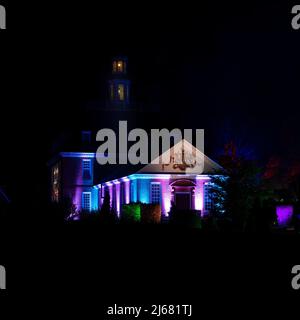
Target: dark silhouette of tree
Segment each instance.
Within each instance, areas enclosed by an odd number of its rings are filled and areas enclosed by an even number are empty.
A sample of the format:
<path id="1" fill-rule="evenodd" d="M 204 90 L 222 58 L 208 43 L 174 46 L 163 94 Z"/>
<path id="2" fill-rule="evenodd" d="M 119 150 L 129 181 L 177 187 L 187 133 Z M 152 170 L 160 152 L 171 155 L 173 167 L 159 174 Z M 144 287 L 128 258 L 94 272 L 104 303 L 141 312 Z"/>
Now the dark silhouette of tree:
<path id="1" fill-rule="evenodd" d="M 105 190 L 105 192 L 103 202 L 100 213 L 101 214 L 103 215 L 110 214 L 111 210 L 110 198 L 110 194 L 108 190 Z"/>
<path id="2" fill-rule="evenodd" d="M 100 210 L 99 216 L 100 220 L 102 223 L 115 224 L 117 220 L 117 215 L 114 209 L 111 208 L 111 205 L 110 194 L 108 190 L 105 190 L 104 197 L 101 209 Z"/>
<path id="3" fill-rule="evenodd" d="M 231 142 L 225 145 L 224 154 L 220 157 L 219 162 L 225 170 L 226 178 L 219 176 L 213 178 L 212 181 L 214 186 L 211 191 L 214 204 L 214 214 L 230 221 L 233 230 L 240 231 L 245 231 L 257 197 L 259 197 L 258 193 L 260 192 L 260 180 L 259 176 L 260 170 L 256 163 L 253 159 L 248 159 L 239 153 L 234 143 Z"/>

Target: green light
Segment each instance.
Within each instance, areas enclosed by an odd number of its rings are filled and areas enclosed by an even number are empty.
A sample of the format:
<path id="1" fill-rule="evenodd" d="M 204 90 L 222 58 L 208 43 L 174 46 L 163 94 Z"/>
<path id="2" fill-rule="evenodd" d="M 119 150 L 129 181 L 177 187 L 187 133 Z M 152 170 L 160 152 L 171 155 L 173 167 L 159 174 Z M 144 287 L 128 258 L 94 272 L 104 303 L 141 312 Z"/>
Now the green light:
<path id="1" fill-rule="evenodd" d="M 122 208 L 122 217 L 125 221 L 130 222 L 140 222 L 141 220 L 141 205 L 137 203 L 131 203 L 133 204 L 123 205 Z"/>

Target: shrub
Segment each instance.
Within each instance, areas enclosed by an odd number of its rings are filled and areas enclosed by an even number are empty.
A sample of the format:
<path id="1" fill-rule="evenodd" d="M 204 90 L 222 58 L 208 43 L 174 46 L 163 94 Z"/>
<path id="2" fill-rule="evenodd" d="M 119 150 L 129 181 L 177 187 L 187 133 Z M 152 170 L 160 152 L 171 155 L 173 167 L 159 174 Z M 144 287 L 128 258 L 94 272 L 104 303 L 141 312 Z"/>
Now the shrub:
<path id="1" fill-rule="evenodd" d="M 141 207 L 141 219 L 142 223 L 149 224 L 160 224 L 161 222 L 161 206 L 158 204 L 142 204 Z"/>
<path id="2" fill-rule="evenodd" d="M 188 227 L 197 228 L 202 228 L 202 222 L 197 210 L 178 210 L 174 208 L 173 208 L 170 215 L 170 224 L 178 226 Z"/>
<path id="3" fill-rule="evenodd" d="M 129 203 L 131 204 L 122 205 L 122 221 L 128 223 L 136 223 L 141 221 L 141 204 L 139 203 Z"/>

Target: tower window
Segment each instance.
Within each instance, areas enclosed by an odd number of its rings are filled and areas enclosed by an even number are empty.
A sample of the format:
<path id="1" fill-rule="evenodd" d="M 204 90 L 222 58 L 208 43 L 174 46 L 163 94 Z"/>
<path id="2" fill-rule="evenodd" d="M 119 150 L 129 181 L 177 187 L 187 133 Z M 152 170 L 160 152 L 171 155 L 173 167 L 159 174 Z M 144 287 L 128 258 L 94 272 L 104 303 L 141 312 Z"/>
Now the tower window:
<path id="1" fill-rule="evenodd" d="M 125 73 L 126 71 L 126 66 L 125 61 L 120 60 L 117 60 L 113 61 L 113 73 Z"/>
<path id="2" fill-rule="evenodd" d="M 124 72 L 124 66 L 123 61 L 118 61 L 117 64 L 117 72 Z"/>
<path id="3" fill-rule="evenodd" d="M 118 84 L 118 98 L 120 101 L 124 101 L 125 99 L 125 89 L 123 84 Z"/>

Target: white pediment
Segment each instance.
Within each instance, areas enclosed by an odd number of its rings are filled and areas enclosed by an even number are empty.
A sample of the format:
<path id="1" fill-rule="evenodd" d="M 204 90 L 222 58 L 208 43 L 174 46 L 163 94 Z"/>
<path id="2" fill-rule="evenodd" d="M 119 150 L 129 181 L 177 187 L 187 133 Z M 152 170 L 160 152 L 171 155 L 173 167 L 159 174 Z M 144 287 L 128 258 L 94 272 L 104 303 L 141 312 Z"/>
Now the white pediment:
<path id="1" fill-rule="evenodd" d="M 212 160 L 186 140 L 184 139 L 178 143 L 168 150 L 163 153 L 149 164 L 142 168 L 138 173 L 160 173 L 179 174 L 177 173 L 196 174 L 198 175 L 203 174 L 213 174 L 222 170 L 222 167 Z"/>

